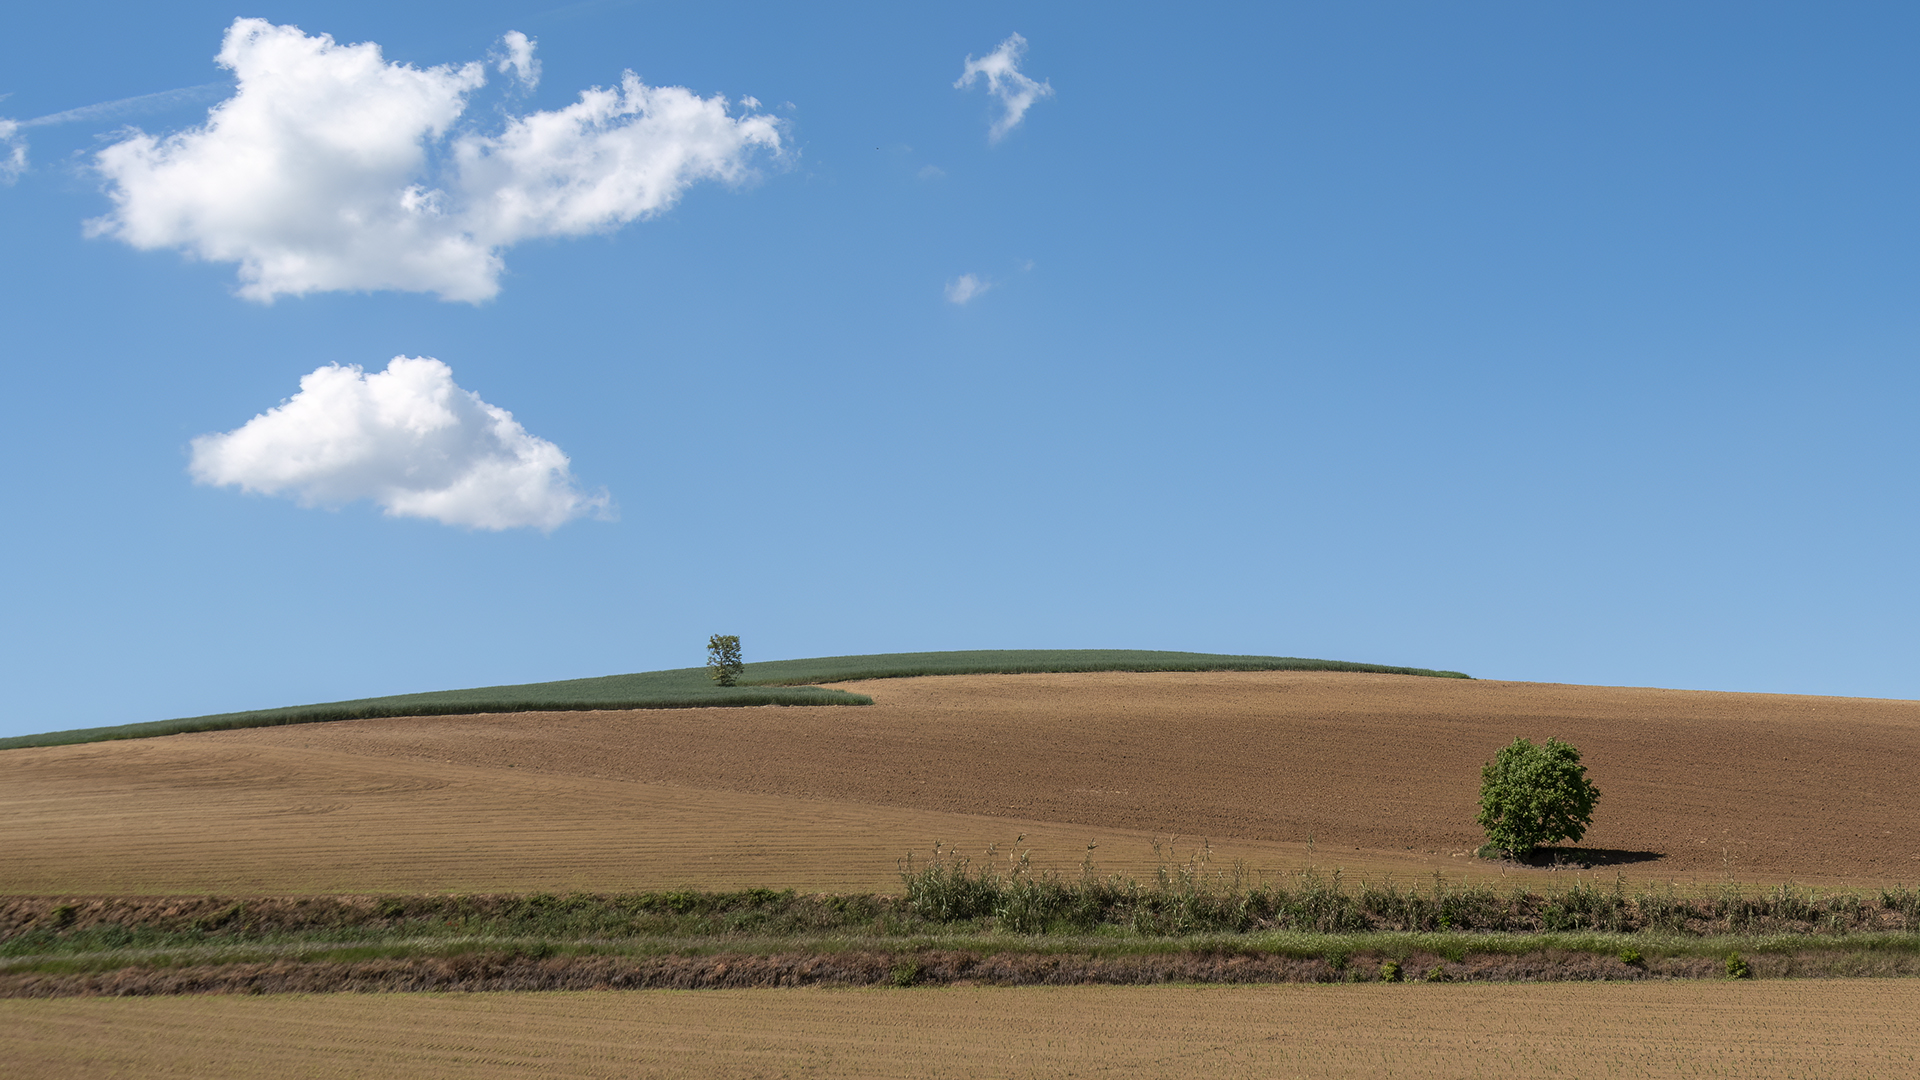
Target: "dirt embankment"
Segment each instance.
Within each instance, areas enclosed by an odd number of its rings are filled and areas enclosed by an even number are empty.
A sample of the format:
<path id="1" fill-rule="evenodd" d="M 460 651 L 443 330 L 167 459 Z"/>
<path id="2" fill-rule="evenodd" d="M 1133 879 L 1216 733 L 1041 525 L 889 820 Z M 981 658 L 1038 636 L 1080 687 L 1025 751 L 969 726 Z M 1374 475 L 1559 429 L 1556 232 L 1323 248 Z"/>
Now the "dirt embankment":
<path id="1" fill-rule="evenodd" d="M 1430 982 L 1537 982 L 1702 979 L 1725 978 L 1725 960 L 1707 957 L 1657 957 L 1630 964 L 1613 957 L 1553 950 L 1516 954 L 1468 954 L 1454 959 L 1419 951 L 1393 956 L 1365 950 L 1331 957 L 1293 957 L 1267 953 L 1177 953 L 1122 956 L 928 950 L 903 953 L 869 952 L 769 955 L 734 954 L 653 957 L 551 956 L 479 952 L 454 956 L 341 962 L 290 961 L 132 968 L 100 973 L 0 974 L 0 998 L 362 992 L 470 992 L 669 989 L 694 990 L 796 987 L 1018 986 Z M 1907 954 L 1863 958 L 1859 953 L 1811 952 L 1750 959 L 1754 975 L 1808 977 L 1837 975 L 1908 976 L 1920 974 L 1920 957 Z"/>

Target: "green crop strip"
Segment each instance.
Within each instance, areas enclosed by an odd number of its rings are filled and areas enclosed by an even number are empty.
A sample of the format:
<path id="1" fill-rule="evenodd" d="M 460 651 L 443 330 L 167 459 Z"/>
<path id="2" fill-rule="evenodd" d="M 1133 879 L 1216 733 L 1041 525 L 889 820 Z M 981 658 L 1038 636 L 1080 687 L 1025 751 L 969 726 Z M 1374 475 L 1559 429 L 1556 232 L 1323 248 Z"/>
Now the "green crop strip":
<path id="1" fill-rule="evenodd" d="M 1458 672 L 1298 658 L 1129 650 L 993 650 L 830 657 L 747 664 L 737 687 L 717 687 L 701 667 L 561 681 L 410 694 L 53 732 L 0 739 L 0 750 L 162 736 L 183 733 L 372 718 L 521 712 L 766 706 L 871 705 L 870 696 L 814 685 L 820 683 L 932 675 L 1144 671 L 1329 671 L 1467 678 Z"/>

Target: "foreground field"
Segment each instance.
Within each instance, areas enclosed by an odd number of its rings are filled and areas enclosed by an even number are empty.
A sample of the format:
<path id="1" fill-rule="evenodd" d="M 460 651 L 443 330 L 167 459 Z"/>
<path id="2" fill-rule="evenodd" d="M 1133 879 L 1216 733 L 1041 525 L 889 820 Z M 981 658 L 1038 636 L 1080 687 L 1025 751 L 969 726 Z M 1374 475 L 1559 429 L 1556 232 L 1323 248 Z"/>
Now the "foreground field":
<path id="1" fill-rule="evenodd" d="M 1480 764 L 1514 735 L 1557 735 L 1578 745 L 1604 795 L 1582 849 L 1631 883 L 1736 881 L 1865 886 L 1920 882 L 1920 790 L 1909 774 L 1920 731 L 1920 702 L 1501 683 L 1371 674 L 1215 672 L 941 676 L 845 684 L 874 698 L 873 706 L 516 714 L 353 721 L 0 752 L 0 893 L 105 895 L 547 891 L 764 886 L 873 892 L 895 886 L 894 860 L 940 840 L 974 853 L 1024 833 L 1040 864 L 1075 870 L 1092 842 L 1102 871 L 1150 872 L 1155 838 L 1180 837 L 1176 860 L 1210 839 L 1216 868 L 1238 859 L 1270 874 L 1343 868 L 1350 874 L 1521 879 L 1534 888 L 1553 874 L 1483 863 L 1466 855 L 1480 839 L 1472 822 Z"/>
<path id="2" fill-rule="evenodd" d="M 507 1077 L 967 1077 L 1263 1077 L 1910 1077 L 1920 1072 L 1920 981 L 1874 981 L 1624 985 L 1239 987 L 737 991 L 433 995 L 333 995 L 0 1001 L 0 1047 L 10 1076 L 33 1080 L 114 1075 L 220 1077 Z"/>
<path id="3" fill-rule="evenodd" d="M 1002 867 L 1013 845 L 1071 876 L 1090 855 L 1101 871 L 1153 880 L 1156 869 L 1241 864 L 1297 890 L 1335 874 L 1412 884 L 1499 880 L 1498 898 L 1533 889 L 1537 907 L 1615 885 L 1736 897 L 1731 881 L 1862 890 L 1920 881 L 1920 788 L 1909 781 L 1920 703 L 1512 684 L 1349 673 L 1168 672 L 912 678 L 848 685 L 875 705 L 377 719 L 0 752 L 0 888 L 22 928 L 5 974 L 19 994 L 186 993 L 181 997 L 0 1000 L 0 1066 L 10 1076 L 490 1076 L 1391 1075 L 1414 1076 L 1913 1076 L 1920 1066 L 1920 980 L 1796 978 L 1910 972 L 1911 935 L 1855 933 L 1842 916 L 1821 940 L 1561 943 L 1545 935 L 1503 959 L 1464 939 L 1319 937 L 1290 947 L 1155 938 L 1125 929 L 1081 941 L 847 941 L 747 940 L 727 924 L 682 942 L 591 929 L 556 938 L 433 908 L 425 894 L 509 893 L 535 907 L 575 903 L 524 894 L 767 887 L 859 894 L 901 890 L 894 860 L 939 841 Z M 1604 795 L 1580 856 L 1599 864 L 1586 874 L 1507 866 L 1471 858 L 1478 766 L 1514 735 L 1559 736 L 1580 746 Z M 1387 976 L 1387 956 L 1433 985 L 984 987 L 989 968 L 1076 984 L 1139 968 L 1149 980 Z M 352 895 L 371 915 L 345 932 L 236 934 L 244 920 L 312 905 L 313 894 Z M 518 987 L 781 985 L 820 976 L 819 964 L 864 970 L 823 981 L 946 982 L 946 988 L 508 992 Z M 464 986 L 488 993 L 261 994 L 352 985 L 364 990 Z M 1712 982 L 1469 984 L 1474 978 L 1700 979 Z M 1723 949 L 1747 952 L 1759 983 L 1722 983 Z M 113 905 L 150 906 L 158 928 L 143 940 Z M 842 897 L 786 897 L 767 904 L 848 905 Z M 669 911 L 704 900 L 655 896 Z"/>

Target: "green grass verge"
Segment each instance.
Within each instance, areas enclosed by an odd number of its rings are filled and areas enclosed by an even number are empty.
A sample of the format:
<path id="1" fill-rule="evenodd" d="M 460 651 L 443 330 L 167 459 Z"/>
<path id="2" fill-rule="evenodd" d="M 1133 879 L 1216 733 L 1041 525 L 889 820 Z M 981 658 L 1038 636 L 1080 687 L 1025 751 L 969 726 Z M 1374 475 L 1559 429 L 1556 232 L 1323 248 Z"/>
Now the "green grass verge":
<path id="1" fill-rule="evenodd" d="M 224 898 L 16 898 L 0 904 L 0 994 L 12 979 L 32 993 L 258 991 L 247 965 L 306 965 L 302 986 L 366 987 L 399 977 L 391 967 L 356 974 L 351 965 L 447 961 L 491 988 L 582 988 L 615 977 L 647 983 L 646 958 L 675 960 L 668 985 L 718 985 L 735 958 L 850 957 L 820 979 L 912 986 L 928 977 L 923 958 L 933 957 L 947 978 L 971 978 L 969 964 L 991 959 L 1001 981 L 1044 981 L 1050 957 L 1117 964 L 1098 978 L 1154 982 L 1169 977 L 1238 980 L 1221 958 L 1288 958 L 1325 964 L 1303 972 L 1266 968 L 1266 978 L 1348 981 L 1491 979 L 1920 976 L 1920 891 L 1898 886 L 1873 893 L 1778 887 L 1753 895 L 1731 886 L 1716 896 L 1690 897 L 1581 883 L 1540 893 L 1434 881 L 1431 888 L 1344 882 L 1340 875 L 1300 874 L 1283 883 L 1249 883 L 1242 873 L 1210 873 L 1201 862 L 1165 865 L 1148 881 L 1099 876 L 1089 861 L 1078 880 L 1034 874 L 1023 859 L 1007 871 L 939 857 L 923 865 L 901 860 L 901 894 L 811 894 L 768 889 L 567 895 L 538 894 Z M 623 973 L 594 965 L 610 957 L 641 964 Z"/>
<path id="2" fill-rule="evenodd" d="M 515 894 L 246 898 L 16 898 L 0 902 L 0 957 L 234 944 L 329 944 L 471 938 L 548 940 L 909 938 L 917 935 L 1209 940 L 1260 940 L 1268 952 L 1293 935 L 1324 942 L 1331 935 L 1408 934 L 1419 940 L 1461 933 L 1476 941 L 1566 941 L 1588 936 L 1614 947 L 1622 934 L 1666 941 L 1694 939 L 1904 941 L 1920 944 L 1920 890 L 1897 887 L 1870 893 L 1780 887 L 1753 894 L 1732 888 L 1712 897 L 1682 898 L 1653 889 L 1633 894 L 1588 883 L 1542 892 L 1436 882 L 1430 887 L 1343 883 L 1340 877 L 1304 874 L 1282 883 L 1246 884 L 1245 879 L 1176 867 L 1145 882 L 1114 877 L 1070 880 L 1019 870 L 1010 875 L 944 862 L 903 869 L 901 894 L 801 894 L 792 890 L 680 891 L 625 894 Z"/>
<path id="3" fill-rule="evenodd" d="M 1790 889 L 1678 901 L 1655 892 L 1631 896 L 1586 885 L 1542 894 L 1440 884 L 1418 891 L 1302 875 L 1290 889 L 1170 874 L 1145 882 L 1090 878 L 1077 882 L 969 873 L 950 865 L 903 873 L 904 895 L 828 895 L 764 889 L 624 894 L 425 896 L 223 899 L 18 899 L 0 906 L 0 975 L 62 975 L 279 962 L 330 964 L 482 955 L 499 958 L 768 956 L 881 952 L 905 957 L 936 950 L 998 956 L 1152 957 L 1173 955 L 1326 958 L 1342 971 L 1353 958 L 1359 971 L 1422 958 L 1461 962 L 1471 957 L 1553 957 L 1574 954 L 1615 959 L 1643 974 L 1700 977 L 1668 962 L 1750 956 L 1771 975 L 1920 974 L 1920 892 L 1899 887 L 1874 894 Z M 960 885 L 994 893 L 976 910 L 954 910 Z M 1035 921 L 1035 887 L 1054 886 L 1059 903 Z"/>
<path id="4" fill-rule="evenodd" d="M 871 705 L 869 696 L 813 685 L 818 683 L 930 675 L 1042 673 L 1046 672 L 1264 670 L 1335 671 L 1468 678 L 1457 672 L 1313 659 L 1134 650 L 983 650 L 832 657 L 749 663 L 738 687 L 724 688 L 713 684 L 702 667 L 549 682 L 410 694 L 63 731 L 0 739 L 0 750 L 162 736 L 183 733 L 370 718 L 540 711 L 763 706 Z"/>

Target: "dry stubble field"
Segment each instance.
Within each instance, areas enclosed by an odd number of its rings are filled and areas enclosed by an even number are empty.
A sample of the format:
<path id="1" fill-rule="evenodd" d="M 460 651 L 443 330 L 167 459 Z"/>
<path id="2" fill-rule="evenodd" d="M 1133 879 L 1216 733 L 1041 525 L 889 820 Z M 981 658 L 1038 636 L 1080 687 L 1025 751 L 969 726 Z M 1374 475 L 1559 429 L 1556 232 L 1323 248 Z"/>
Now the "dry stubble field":
<path id="1" fill-rule="evenodd" d="M 1576 743 L 1604 794 L 1585 846 L 1606 851 L 1630 883 L 1740 881 L 1863 886 L 1920 882 L 1920 787 L 1909 779 L 1920 741 L 1920 703 L 1306 673 L 1162 673 L 935 677 L 865 683 L 875 706 L 536 714 L 370 720 L 0 753 L 0 891 L 10 895 L 249 894 L 603 890 L 760 885 L 853 891 L 893 887 L 895 858 L 941 839 L 970 851 L 1026 833 L 1041 862 L 1072 869 L 1092 841 L 1102 870 L 1145 871 L 1153 838 L 1211 839 L 1217 866 L 1235 858 L 1273 874 L 1314 866 L 1370 876 L 1520 877 L 1536 889 L 1555 877 L 1470 860 L 1478 766 L 1516 734 Z M 1196 1071 L 1336 1075 L 1916 1075 L 1915 984 L 1842 982 L 1727 985 L 1308 987 L 732 993 L 0 1002 L 11 1075 L 149 1075 L 258 1075 L 268 1054 L 306 1053 L 308 1075 L 488 1075 L 533 1063 L 561 1075 L 757 1075 L 1166 1075 Z"/>

